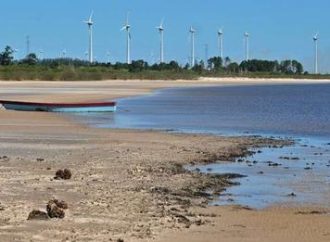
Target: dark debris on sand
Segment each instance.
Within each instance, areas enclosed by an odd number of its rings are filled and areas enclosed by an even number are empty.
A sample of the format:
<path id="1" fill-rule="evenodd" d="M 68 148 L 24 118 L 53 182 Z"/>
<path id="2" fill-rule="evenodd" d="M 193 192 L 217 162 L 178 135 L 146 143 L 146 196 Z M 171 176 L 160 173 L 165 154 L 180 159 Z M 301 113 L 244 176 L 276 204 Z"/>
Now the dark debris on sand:
<path id="1" fill-rule="evenodd" d="M 29 213 L 27 221 L 28 220 L 48 220 L 49 218 L 48 214 L 46 212 L 38 210 L 33 210 L 33 211 Z"/>
<path id="2" fill-rule="evenodd" d="M 46 207 L 48 215 L 51 218 L 64 218 L 65 216 L 65 209 L 68 209 L 68 206 L 66 202 L 57 200 L 58 199 L 54 199 L 49 201 Z"/>
<path id="3" fill-rule="evenodd" d="M 53 199 L 49 201 L 46 206 L 46 212 L 38 210 L 33 210 L 33 211 L 29 213 L 27 221 L 28 220 L 47 220 L 51 218 L 58 218 L 63 219 L 65 216 L 65 212 L 64 210 L 68 209 L 68 204 L 64 201 L 60 201 L 56 199 Z"/>
<path id="4" fill-rule="evenodd" d="M 63 170 L 61 169 L 56 171 L 54 179 L 58 180 L 62 179 L 63 180 L 67 180 L 71 179 L 72 175 L 72 173 L 69 169 L 65 169 Z"/>

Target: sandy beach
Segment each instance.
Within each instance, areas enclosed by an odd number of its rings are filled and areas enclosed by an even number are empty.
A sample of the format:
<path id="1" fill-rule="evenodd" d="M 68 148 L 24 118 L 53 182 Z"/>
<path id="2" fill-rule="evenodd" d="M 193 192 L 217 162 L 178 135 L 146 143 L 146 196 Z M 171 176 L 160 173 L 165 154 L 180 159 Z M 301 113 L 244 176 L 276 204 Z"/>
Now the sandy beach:
<path id="1" fill-rule="evenodd" d="M 213 162 L 230 161 L 236 157 L 249 155 L 248 149 L 254 147 L 289 145 L 291 141 L 241 137 L 219 137 L 203 135 L 173 134 L 150 131 L 98 129 L 85 126 L 75 122 L 70 117 L 51 113 L 32 113 L 0 110 L 0 241 L 157 241 L 161 242 L 178 241 L 254 241 L 289 241 L 330 241 L 330 210 L 325 208 L 292 206 L 281 205 L 257 211 L 246 207 L 236 206 L 209 206 L 207 203 L 232 184 L 232 174 L 214 176 L 188 171 L 183 167 L 192 164 L 200 164 Z M 154 90 L 165 88 L 202 86 L 307 83 L 329 83 L 329 80 L 295 80 L 229 79 L 201 79 L 197 81 L 107 81 L 85 82 L 0 82 L 0 99 L 11 100 L 52 102 L 111 100 L 123 97 L 147 94 Z M 50 219 L 46 221 L 27 220 L 28 214 L 34 209 L 45 210 L 46 203 L 53 197 L 67 202 L 69 207 L 64 219 Z M 70 169 L 73 175 L 71 180 L 54 180 L 55 171 L 65 168 Z M 211 192 L 211 196 L 207 195 L 206 191 Z"/>

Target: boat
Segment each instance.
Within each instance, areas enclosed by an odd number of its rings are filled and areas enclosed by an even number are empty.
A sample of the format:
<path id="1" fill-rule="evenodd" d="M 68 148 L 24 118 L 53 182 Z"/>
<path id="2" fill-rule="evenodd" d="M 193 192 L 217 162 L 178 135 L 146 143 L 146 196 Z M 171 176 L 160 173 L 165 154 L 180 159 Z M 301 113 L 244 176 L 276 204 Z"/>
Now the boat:
<path id="1" fill-rule="evenodd" d="M 106 102 L 84 103 L 44 103 L 32 102 L 10 101 L 0 100 L 0 104 L 7 110 L 25 111 L 29 111 L 52 112 L 116 112 L 116 102 Z"/>

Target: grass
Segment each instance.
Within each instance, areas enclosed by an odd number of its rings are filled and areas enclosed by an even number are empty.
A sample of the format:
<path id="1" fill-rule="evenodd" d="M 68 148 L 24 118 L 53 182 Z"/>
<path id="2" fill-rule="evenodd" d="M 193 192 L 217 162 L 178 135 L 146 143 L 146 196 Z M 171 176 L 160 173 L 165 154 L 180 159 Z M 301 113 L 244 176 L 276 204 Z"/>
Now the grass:
<path id="1" fill-rule="evenodd" d="M 0 66 L 0 80 L 34 80 L 57 81 L 72 81 L 79 80 L 83 81 L 94 80 L 114 80 L 118 79 L 122 80 L 135 79 L 158 80 L 173 80 L 180 79 L 193 80 L 203 76 L 204 77 L 236 77 L 259 78 L 283 78 L 306 79 L 330 79 L 330 75 L 291 75 L 276 73 L 229 73 L 215 73 L 204 71 L 200 73 L 185 69 L 156 71 L 150 69 L 141 71 L 131 72 L 127 69 L 115 69 L 111 67 L 101 66 L 84 66 L 76 67 L 72 65 L 64 65 L 53 67 L 41 65 L 36 65 L 32 66 L 26 65 L 11 65 L 9 66 Z"/>
<path id="2" fill-rule="evenodd" d="M 178 71 L 170 70 L 163 71 L 147 70 L 139 72 L 130 72 L 126 69 L 121 69 L 117 70 L 112 68 L 97 66 L 85 67 L 63 66 L 55 67 L 55 68 L 43 66 L 12 65 L 14 66 L 0 66 L 0 80 L 36 80 L 59 81 L 90 80 L 130 79 L 146 79 L 155 80 L 184 79 L 194 79 L 199 78 L 197 74 L 189 70 L 182 70 Z"/>

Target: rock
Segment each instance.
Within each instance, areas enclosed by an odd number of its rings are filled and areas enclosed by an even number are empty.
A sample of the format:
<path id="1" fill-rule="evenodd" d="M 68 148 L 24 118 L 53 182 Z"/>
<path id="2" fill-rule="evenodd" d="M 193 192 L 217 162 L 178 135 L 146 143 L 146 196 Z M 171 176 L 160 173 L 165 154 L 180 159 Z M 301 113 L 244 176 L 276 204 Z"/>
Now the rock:
<path id="1" fill-rule="evenodd" d="M 179 214 L 174 215 L 176 216 L 178 223 L 182 223 L 186 225 L 186 226 L 190 226 L 191 224 L 191 222 L 186 216 Z"/>
<path id="2" fill-rule="evenodd" d="M 286 196 L 292 197 L 296 197 L 297 195 L 293 192 L 289 194 Z"/>
<path id="3" fill-rule="evenodd" d="M 282 164 L 270 161 L 266 162 L 268 163 L 268 166 L 273 167 L 277 167 L 282 165 Z"/>
<path id="4" fill-rule="evenodd" d="M 152 187 L 150 190 L 151 193 L 165 194 L 169 194 L 171 192 L 168 188 L 164 187 Z"/>
<path id="5" fill-rule="evenodd" d="M 116 240 L 118 241 L 116 242 L 124 242 L 124 240 L 120 238 Z"/>
<path id="6" fill-rule="evenodd" d="M 280 157 L 279 158 L 279 159 L 286 160 L 300 160 L 300 158 L 298 157 L 292 157 L 286 156 L 282 156 Z"/>
<path id="7" fill-rule="evenodd" d="M 29 213 L 27 220 L 48 220 L 49 218 L 49 217 L 46 212 L 45 212 L 38 210 L 33 210 L 33 211 Z"/>
<path id="8" fill-rule="evenodd" d="M 197 219 L 195 222 L 195 223 L 197 226 L 201 226 L 203 223 L 204 222 L 200 219 Z"/>
<path id="9" fill-rule="evenodd" d="M 64 208 L 65 209 L 69 208 L 68 207 L 67 203 L 66 203 L 63 201 L 59 201 L 56 199 L 49 201 L 46 207 L 47 209 L 48 216 L 51 218 L 59 218 L 63 219 L 65 216 Z"/>

